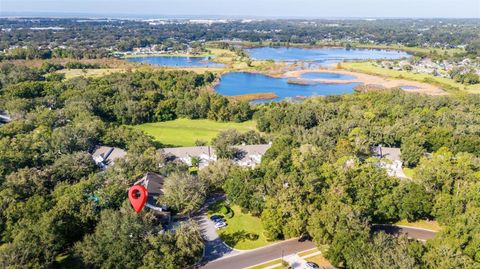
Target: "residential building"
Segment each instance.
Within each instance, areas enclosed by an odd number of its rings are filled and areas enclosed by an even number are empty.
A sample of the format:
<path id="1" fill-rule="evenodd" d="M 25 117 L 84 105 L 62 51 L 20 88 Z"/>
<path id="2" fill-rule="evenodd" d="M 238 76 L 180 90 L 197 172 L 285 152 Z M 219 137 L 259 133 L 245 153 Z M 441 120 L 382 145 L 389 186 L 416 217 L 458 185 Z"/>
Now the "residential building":
<path id="1" fill-rule="evenodd" d="M 106 146 L 97 146 L 92 154 L 92 156 L 95 162 L 101 169 L 105 169 L 109 166 L 113 165 L 115 161 L 115 160 L 126 157 L 127 152 L 124 150 L 119 148 Z"/>
<path id="2" fill-rule="evenodd" d="M 148 172 L 140 179 L 133 185 L 143 185 L 147 190 L 148 197 L 147 198 L 147 202 L 145 206 L 154 212 L 155 215 L 159 218 L 161 222 L 166 224 L 170 223 L 171 219 L 171 214 L 168 209 L 168 205 L 158 203 L 158 198 L 164 195 L 164 182 L 165 178 L 157 173 Z"/>
<path id="3" fill-rule="evenodd" d="M 372 147 L 371 151 L 374 157 L 381 159 L 378 165 L 386 170 L 388 175 L 391 176 L 401 178 L 408 178 L 404 173 L 402 167 L 403 163 L 401 159 L 401 153 L 400 148 L 383 147 L 382 145 Z"/>
<path id="4" fill-rule="evenodd" d="M 206 166 L 211 162 L 218 160 L 214 148 L 210 146 L 198 146 L 196 147 L 187 147 L 167 148 L 161 149 L 161 152 L 169 158 L 173 160 L 177 159 L 188 165 L 192 165 L 192 158 L 196 158 L 198 161 L 198 165 L 200 169 Z M 257 145 L 246 145 L 236 146 L 232 147 L 236 150 L 236 158 L 233 160 L 237 165 L 250 167 L 254 167 L 261 162 L 262 157 L 271 146 L 271 144 L 261 144 Z"/>

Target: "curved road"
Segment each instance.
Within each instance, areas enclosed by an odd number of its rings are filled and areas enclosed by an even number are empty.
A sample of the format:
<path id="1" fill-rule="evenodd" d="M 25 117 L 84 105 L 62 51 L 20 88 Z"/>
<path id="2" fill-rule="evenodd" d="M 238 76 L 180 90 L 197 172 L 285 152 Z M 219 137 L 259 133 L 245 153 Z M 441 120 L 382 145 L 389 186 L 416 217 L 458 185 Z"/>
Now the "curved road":
<path id="1" fill-rule="evenodd" d="M 203 269 L 240 269 L 252 266 L 289 255 L 314 248 L 315 246 L 313 242 L 309 241 L 300 242 L 297 238 L 275 244 L 250 251 L 246 251 L 223 258 L 208 262 L 200 267 Z"/>
<path id="2" fill-rule="evenodd" d="M 226 256 L 218 258 L 215 260 L 205 260 L 199 267 L 203 269 L 222 269 L 226 268 L 231 269 L 240 269 L 260 264 L 272 260 L 278 259 L 288 255 L 311 249 L 315 247 L 314 243 L 310 241 L 305 241 L 301 242 L 296 238 L 295 238 L 265 247 L 249 251 L 238 252 L 230 250 Z M 417 239 L 423 241 L 433 238 L 435 236 L 436 232 L 429 230 L 403 226 L 381 225 L 373 225 L 373 231 L 383 231 L 390 234 L 406 234 L 408 237 Z"/>
<path id="3" fill-rule="evenodd" d="M 413 238 L 421 241 L 425 241 L 429 239 L 431 239 L 436 235 L 435 231 L 419 228 L 410 227 L 406 226 L 400 226 L 381 224 L 374 224 L 372 228 L 373 231 L 384 231 L 385 233 L 392 234 L 404 234 L 408 236 L 409 238 Z"/>

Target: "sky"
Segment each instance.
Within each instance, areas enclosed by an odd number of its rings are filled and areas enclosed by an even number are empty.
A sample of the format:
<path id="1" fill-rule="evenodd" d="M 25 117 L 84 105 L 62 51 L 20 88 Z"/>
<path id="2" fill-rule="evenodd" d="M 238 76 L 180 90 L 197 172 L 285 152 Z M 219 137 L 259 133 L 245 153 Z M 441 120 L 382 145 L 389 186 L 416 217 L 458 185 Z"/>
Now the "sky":
<path id="1" fill-rule="evenodd" d="M 171 16 L 198 16 L 207 18 L 214 15 L 224 17 L 234 16 L 241 17 L 291 17 L 322 18 L 355 17 L 420 17 L 425 18 L 429 17 L 454 18 L 480 18 L 480 0 L 0 0 L 0 15 L 7 15 L 11 14 L 20 15 L 45 14 L 86 14 L 111 16 L 120 15 L 132 15 L 152 17 Z"/>

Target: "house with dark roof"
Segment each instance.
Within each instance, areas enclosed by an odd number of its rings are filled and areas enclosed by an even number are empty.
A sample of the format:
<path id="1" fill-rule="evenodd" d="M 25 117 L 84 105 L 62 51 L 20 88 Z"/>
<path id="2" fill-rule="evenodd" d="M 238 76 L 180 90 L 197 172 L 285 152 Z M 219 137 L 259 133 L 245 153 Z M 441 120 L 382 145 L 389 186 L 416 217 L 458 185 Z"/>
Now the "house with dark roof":
<path id="1" fill-rule="evenodd" d="M 10 122 L 11 120 L 10 116 L 4 111 L 0 110 L 0 124 L 4 124 Z"/>
<path id="2" fill-rule="evenodd" d="M 164 184 L 165 178 L 161 175 L 151 172 L 147 172 L 144 176 L 134 183 L 134 185 L 143 185 L 147 190 L 147 202 L 145 206 L 154 212 L 155 215 L 159 218 L 161 222 L 166 223 L 170 223 L 171 219 L 171 213 L 168 209 L 168 205 L 160 204 L 158 202 L 158 198 L 164 195 Z"/>
<path id="3" fill-rule="evenodd" d="M 92 157 L 97 165 L 100 166 L 101 169 L 105 169 L 109 166 L 113 165 L 115 161 L 116 160 L 125 157 L 127 153 L 125 150 L 119 148 L 106 146 L 97 146 L 92 154 Z"/>

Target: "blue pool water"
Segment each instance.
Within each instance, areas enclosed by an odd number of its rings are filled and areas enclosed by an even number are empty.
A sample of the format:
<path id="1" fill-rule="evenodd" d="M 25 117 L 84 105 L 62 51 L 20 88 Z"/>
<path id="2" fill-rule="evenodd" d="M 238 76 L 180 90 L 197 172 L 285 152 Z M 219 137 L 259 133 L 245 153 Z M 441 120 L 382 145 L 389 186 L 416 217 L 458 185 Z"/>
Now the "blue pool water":
<path id="1" fill-rule="evenodd" d="M 139 57 L 127 58 L 128 61 L 133 62 L 138 62 L 151 64 L 163 66 L 176 67 L 223 67 L 223 64 L 212 62 L 206 57 L 194 57 L 172 56 L 146 56 L 144 57 Z"/>
<path id="2" fill-rule="evenodd" d="M 257 93 L 275 92 L 279 97 L 274 100 L 277 101 L 289 97 L 304 97 L 330 95 L 336 95 L 354 92 L 353 88 L 361 83 L 336 84 L 332 83 L 320 83 L 309 85 L 288 84 L 288 78 L 275 78 L 260 74 L 256 74 L 240 72 L 234 72 L 222 75 L 219 85 L 216 86 L 215 90 L 219 93 L 226 96 L 230 96 Z"/>
<path id="3" fill-rule="evenodd" d="M 350 75 L 336 73 L 320 72 L 305 72 L 307 73 L 303 73 L 301 76 L 302 79 L 322 79 L 341 80 L 353 80 L 357 77 Z"/>
<path id="4" fill-rule="evenodd" d="M 307 61 L 315 63 L 318 66 L 323 66 L 330 65 L 347 60 L 366 60 L 370 59 L 374 60 L 381 59 L 398 59 L 411 56 L 408 53 L 399 51 L 389 50 L 367 49 L 326 48 L 310 49 L 300 48 L 289 48 L 281 47 L 279 48 L 265 47 L 255 48 L 247 50 L 251 57 L 256 60 L 292 61 Z M 315 67 L 313 64 L 311 67 Z"/>

